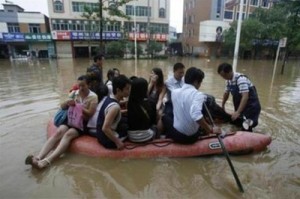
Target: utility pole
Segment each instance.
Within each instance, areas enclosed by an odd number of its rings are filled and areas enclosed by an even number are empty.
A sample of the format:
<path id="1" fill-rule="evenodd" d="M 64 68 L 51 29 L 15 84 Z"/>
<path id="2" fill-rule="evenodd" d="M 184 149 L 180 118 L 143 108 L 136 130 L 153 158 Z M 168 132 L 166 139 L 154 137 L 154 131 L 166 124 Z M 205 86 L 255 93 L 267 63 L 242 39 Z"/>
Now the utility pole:
<path id="1" fill-rule="evenodd" d="M 239 52 L 240 39 L 241 29 L 242 20 L 243 10 L 244 5 L 243 4 L 244 0 L 240 0 L 239 9 L 239 14 L 238 21 L 237 32 L 235 44 L 234 56 L 233 65 L 233 71 L 236 72 L 238 56 Z M 248 1 L 249 0 L 246 0 L 246 6 Z"/>
<path id="2" fill-rule="evenodd" d="M 101 55 L 103 52 L 103 39 L 102 35 L 103 31 L 103 14 L 102 7 L 103 9 L 103 4 L 102 0 L 99 0 L 99 18 L 100 22 L 99 20 L 100 37 L 100 46 L 99 44 L 100 50 Z"/>
<path id="3" fill-rule="evenodd" d="M 147 3 L 147 52 L 149 58 L 149 51 L 150 37 L 150 0 L 148 0 Z"/>

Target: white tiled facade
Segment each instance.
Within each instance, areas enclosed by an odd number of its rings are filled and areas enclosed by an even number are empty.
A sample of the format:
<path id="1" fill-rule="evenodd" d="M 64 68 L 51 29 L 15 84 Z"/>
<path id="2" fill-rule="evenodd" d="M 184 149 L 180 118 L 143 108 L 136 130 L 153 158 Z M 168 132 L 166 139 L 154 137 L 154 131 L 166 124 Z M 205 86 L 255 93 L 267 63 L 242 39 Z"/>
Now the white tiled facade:
<path id="1" fill-rule="evenodd" d="M 56 41 L 58 53 L 56 53 L 62 57 L 76 57 L 74 54 L 74 48 L 81 46 L 82 47 L 87 46 L 87 43 L 85 35 L 91 38 L 90 44 L 93 48 L 99 46 L 100 37 L 99 32 L 99 20 L 95 13 L 93 16 L 95 18 L 90 21 L 81 16 L 83 12 L 83 5 L 89 6 L 92 8 L 99 6 L 99 0 L 85 0 L 87 1 L 79 0 L 48 0 L 48 6 L 52 35 Z M 131 1 L 119 8 L 132 19 L 128 20 L 123 18 L 113 17 L 109 18 L 118 21 L 114 24 L 108 25 L 104 25 L 102 30 L 103 32 L 103 39 L 105 43 L 114 40 L 118 40 L 122 38 L 125 38 L 131 41 L 133 40 L 134 22 L 134 7 L 136 7 L 137 40 L 144 49 L 148 38 L 148 33 L 151 33 L 150 37 L 157 41 L 161 42 L 165 45 L 168 40 L 170 11 L 170 0 L 139 0 L 135 1 Z M 103 1 L 104 3 L 103 7 L 107 7 L 111 3 L 118 0 L 110 0 L 108 1 Z M 69 46 L 59 49 L 58 46 L 62 46 L 61 41 L 62 43 Z M 103 10 L 103 18 L 108 17 L 107 13 Z M 151 28 L 151 30 L 147 29 L 148 20 Z M 150 15 L 148 19 L 148 5 L 150 8 Z M 65 52 L 59 52 L 61 49 L 65 49 Z"/>

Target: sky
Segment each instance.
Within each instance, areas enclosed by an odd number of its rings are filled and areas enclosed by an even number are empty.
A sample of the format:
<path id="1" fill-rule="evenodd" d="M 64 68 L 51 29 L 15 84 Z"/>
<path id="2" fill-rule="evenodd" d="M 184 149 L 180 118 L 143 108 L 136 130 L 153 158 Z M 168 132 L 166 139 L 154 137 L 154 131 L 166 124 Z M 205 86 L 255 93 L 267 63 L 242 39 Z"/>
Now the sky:
<path id="1" fill-rule="evenodd" d="M 170 0 L 170 26 L 174 27 L 176 28 L 178 33 L 183 31 L 182 30 L 183 12 L 183 0 Z M 25 11 L 37 11 L 42 13 L 48 16 L 47 0 L 7 0 L 14 3 L 25 9 Z M 2 4 L 5 3 L 5 0 L 0 0 L 0 5 L 1 3 L 0 9 L 4 9 L 3 8 Z"/>

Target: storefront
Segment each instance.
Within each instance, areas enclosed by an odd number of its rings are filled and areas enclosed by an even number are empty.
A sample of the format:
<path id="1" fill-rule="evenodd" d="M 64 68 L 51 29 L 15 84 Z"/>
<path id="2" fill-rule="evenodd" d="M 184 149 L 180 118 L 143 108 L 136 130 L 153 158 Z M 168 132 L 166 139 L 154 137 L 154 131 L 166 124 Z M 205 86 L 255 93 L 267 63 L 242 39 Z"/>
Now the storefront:
<path id="1" fill-rule="evenodd" d="M 57 53 L 58 58 L 76 58 L 89 57 L 89 53 L 90 51 L 92 56 L 93 56 L 99 51 L 100 39 L 100 33 L 98 32 L 93 32 L 89 33 L 89 32 L 67 31 L 52 31 L 52 37 L 55 41 Z M 102 38 L 105 44 L 105 42 L 106 42 L 118 40 L 122 39 L 123 37 L 121 32 L 103 32 L 102 34 Z"/>
<path id="2" fill-rule="evenodd" d="M 157 54 L 165 55 L 163 54 L 165 54 L 164 50 L 168 49 L 167 48 L 168 34 L 160 34 L 162 33 L 152 34 L 150 35 L 150 39 L 147 33 L 139 33 L 137 32 L 135 36 L 134 32 L 130 32 L 128 36 L 128 40 L 130 41 L 134 41 L 136 39 L 139 44 L 142 48 L 145 54 L 146 52 L 147 46 L 147 42 L 148 38 L 150 41 L 160 42 L 162 44 L 162 48 L 163 50 Z"/>
<path id="3" fill-rule="evenodd" d="M 6 46 L 8 53 L 10 59 L 15 59 L 38 58 L 46 58 L 50 57 L 55 54 L 54 50 L 54 46 L 52 40 L 51 35 L 47 33 L 35 33 L 37 34 L 29 33 L 2 33 L 2 36 L 3 46 Z M 5 53 L 5 49 L 0 51 L 2 54 Z"/>

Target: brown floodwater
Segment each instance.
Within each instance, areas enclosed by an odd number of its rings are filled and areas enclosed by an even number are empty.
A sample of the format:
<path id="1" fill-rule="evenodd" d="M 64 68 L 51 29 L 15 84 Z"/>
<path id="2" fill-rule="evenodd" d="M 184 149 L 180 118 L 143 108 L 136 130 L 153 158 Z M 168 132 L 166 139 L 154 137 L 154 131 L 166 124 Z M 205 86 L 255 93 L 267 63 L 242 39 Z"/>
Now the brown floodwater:
<path id="1" fill-rule="evenodd" d="M 86 59 L 58 59 L 60 60 L 21 62 L 0 61 L 0 199 L 36 198 L 207 198 L 300 198 L 300 61 L 293 60 L 288 62 L 283 75 L 279 74 L 282 66 L 280 61 L 273 78 L 273 61 L 239 61 L 237 71 L 247 74 L 257 87 L 262 106 L 262 110 L 258 125 L 255 130 L 272 136 L 272 142 L 268 149 L 259 153 L 242 156 L 231 156 L 232 161 L 245 190 L 243 194 L 239 192 L 227 162 L 223 156 L 183 158 L 125 159 L 93 158 L 75 154 L 67 153 L 44 171 L 37 171 L 24 164 L 24 160 L 27 155 L 38 153 L 46 139 L 46 127 L 48 122 L 57 110 L 60 102 L 66 98 L 68 91 L 78 76 L 85 73 L 87 67 L 91 62 Z M 165 77 L 172 74 L 172 65 L 179 61 L 184 63 L 186 67 L 194 66 L 199 67 L 205 72 L 205 78 L 200 90 L 214 95 L 220 105 L 224 87 L 224 81 L 217 73 L 217 67 L 221 62 L 230 60 L 211 60 L 195 58 L 173 58 L 166 60 L 139 60 L 136 68 L 134 60 L 105 60 L 104 75 L 109 68 L 117 67 L 124 74 L 130 76 L 142 76 L 148 79 L 152 67 L 162 67 Z"/>

